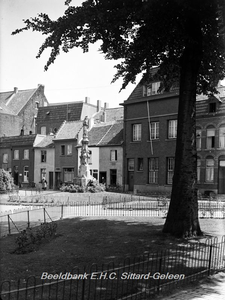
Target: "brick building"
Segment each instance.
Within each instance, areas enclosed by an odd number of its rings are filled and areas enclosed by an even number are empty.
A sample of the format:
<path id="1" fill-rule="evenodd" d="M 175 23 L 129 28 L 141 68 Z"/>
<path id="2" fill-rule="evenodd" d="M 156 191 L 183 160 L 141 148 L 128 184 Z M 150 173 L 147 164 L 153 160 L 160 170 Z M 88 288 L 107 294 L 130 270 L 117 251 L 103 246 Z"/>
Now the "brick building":
<path id="1" fill-rule="evenodd" d="M 72 183 L 74 178 L 74 177 L 78 176 L 78 166 L 79 162 L 78 157 L 78 152 L 76 147 L 78 143 L 82 136 L 83 130 L 83 121 L 64 121 L 53 140 L 55 147 L 55 159 L 54 163 L 55 173 L 55 187 L 59 187 L 60 183 L 64 182 L 67 183 Z"/>
<path id="2" fill-rule="evenodd" d="M 124 109 L 124 188 L 126 190 L 154 193 L 157 192 L 163 192 L 167 193 L 171 192 L 174 167 L 177 129 L 177 120 L 179 89 L 173 89 L 169 92 L 159 93 L 158 90 L 161 82 L 153 82 L 147 85 L 138 84 L 127 100 L 123 103 Z M 200 192 L 211 191 L 218 193 L 224 193 L 225 180 L 224 171 L 225 164 L 224 160 L 225 156 L 224 130 L 225 122 L 225 106 L 224 87 L 219 87 L 220 94 L 216 97 L 206 98 L 202 96 L 198 98 L 196 106 L 197 112 L 197 143 L 199 143 L 199 134 L 201 135 L 202 145 L 198 152 L 198 187 Z M 208 145 L 211 139 L 211 146 Z M 206 140 L 208 144 L 206 147 Z"/>
<path id="3" fill-rule="evenodd" d="M 197 117 L 196 124 L 197 129 L 196 138 L 197 152 L 198 156 L 197 160 L 198 188 L 201 193 L 205 192 L 209 193 L 212 192 L 220 194 L 225 194 L 225 87 L 219 85 L 218 89 L 220 93 L 209 98 L 202 97 L 198 97 L 196 104 Z"/>
<path id="4" fill-rule="evenodd" d="M 90 99 L 86 96 L 85 102 L 81 101 L 62 103 L 51 104 L 47 107 L 41 107 L 38 111 L 36 122 L 37 128 L 37 133 L 47 135 L 51 133 L 56 133 L 64 121 L 75 121 L 84 120 L 85 116 L 92 117 L 95 113 L 100 113 L 101 109 L 101 101 L 97 100 L 97 105 L 90 104 Z"/>
<path id="5" fill-rule="evenodd" d="M 38 85 L 38 87 L 33 89 L 24 90 L 20 90 L 15 87 L 13 91 L 0 93 L 0 136 L 13 136 L 20 135 L 22 129 L 24 135 L 31 134 L 34 134 L 36 127 L 36 118 L 39 107 L 47 106 L 48 102 L 44 94 L 44 85 Z"/>
<path id="6" fill-rule="evenodd" d="M 21 136 L 3 137 L 0 138 L 1 143 L 0 144 L 0 165 L 2 168 L 11 172 L 14 179 L 14 183 L 22 187 L 34 186 L 34 153 L 33 144 L 35 139 L 35 135 L 19 135 Z"/>

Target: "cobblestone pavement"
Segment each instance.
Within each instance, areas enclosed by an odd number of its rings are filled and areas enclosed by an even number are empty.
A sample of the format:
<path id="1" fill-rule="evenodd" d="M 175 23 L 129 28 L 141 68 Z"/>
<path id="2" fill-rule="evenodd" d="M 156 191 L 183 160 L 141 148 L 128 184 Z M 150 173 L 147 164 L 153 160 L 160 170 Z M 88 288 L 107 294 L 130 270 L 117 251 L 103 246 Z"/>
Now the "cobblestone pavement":
<path id="1" fill-rule="evenodd" d="M 219 272 L 218 274 L 212 275 L 195 283 L 195 282 L 187 286 L 182 288 L 182 290 L 180 289 L 175 290 L 173 294 L 170 294 L 162 295 L 156 298 L 158 300 L 166 299 L 167 300 L 220 300 L 224 300 L 225 298 L 225 272 Z"/>

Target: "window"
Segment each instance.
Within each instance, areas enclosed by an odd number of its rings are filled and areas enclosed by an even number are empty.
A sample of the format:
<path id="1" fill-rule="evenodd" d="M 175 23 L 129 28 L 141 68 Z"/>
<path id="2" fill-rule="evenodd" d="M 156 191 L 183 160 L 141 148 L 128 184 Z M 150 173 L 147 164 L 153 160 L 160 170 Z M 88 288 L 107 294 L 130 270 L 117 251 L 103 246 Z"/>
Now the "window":
<path id="1" fill-rule="evenodd" d="M 92 171 L 92 175 L 97 181 L 98 179 L 98 171 L 99 170 L 95 169 L 93 170 Z"/>
<path id="2" fill-rule="evenodd" d="M 47 158 L 47 151 L 45 150 L 41 150 L 41 162 L 46 162 Z"/>
<path id="3" fill-rule="evenodd" d="M 35 108 L 38 109 L 39 107 L 39 102 L 37 101 L 35 101 Z"/>
<path id="4" fill-rule="evenodd" d="M 134 124 L 133 127 L 133 141 L 141 141 L 141 124 Z"/>
<path id="5" fill-rule="evenodd" d="M 110 161 L 117 161 L 117 150 L 111 150 L 110 153 Z"/>
<path id="6" fill-rule="evenodd" d="M 42 126 L 41 129 L 41 133 L 42 135 L 46 135 L 46 126 Z"/>
<path id="7" fill-rule="evenodd" d="M 65 153 L 65 145 L 61 145 L 61 155 L 63 155 L 64 157 Z"/>
<path id="8" fill-rule="evenodd" d="M 8 155 L 9 154 L 5 153 L 3 155 L 3 163 L 6 163 L 7 165 L 8 161 Z"/>
<path id="9" fill-rule="evenodd" d="M 201 160 L 198 156 L 197 161 L 197 182 L 200 182 L 200 178 L 201 166 Z"/>
<path id="10" fill-rule="evenodd" d="M 209 103 L 209 113 L 215 113 L 216 111 L 216 102 L 212 102 L 214 103 Z"/>
<path id="11" fill-rule="evenodd" d="M 143 86 L 143 94 L 144 98 L 146 96 L 155 95 L 153 94 L 158 94 L 159 92 L 160 82 L 153 82 L 147 85 Z"/>
<path id="12" fill-rule="evenodd" d="M 219 148 L 225 148 L 225 125 L 222 125 L 219 129 Z"/>
<path id="13" fill-rule="evenodd" d="M 174 158 L 172 157 L 168 158 L 167 159 L 167 184 L 172 184 L 174 171 Z"/>
<path id="14" fill-rule="evenodd" d="M 143 171 L 143 158 L 138 158 L 138 171 Z"/>
<path id="15" fill-rule="evenodd" d="M 215 147 L 215 128 L 211 127 L 207 129 L 207 141 L 206 145 L 207 149 L 211 149 Z"/>
<path id="16" fill-rule="evenodd" d="M 40 173 L 41 177 L 40 179 L 43 180 L 41 179 L 46 178 L 46 168 L 42 168 L 41 171 L 41 175 Z"/>
<path id="17" fill-rule="evenodd" d="M 14 154 L 13 158 L 17 160 L 19 159 L 19 150 L 14 150 Z"/>
<path id="18" fill-rule="evenodd" d="M 26 149 L 24 151 L 24 159 L 29 159 L 29 151 L 30 150 Z"/>
<path id="19" fill-rule="evenodd" d="M 28 166 L 24 166 L 23 178 L 23 182 L 29 182 L 29 167 Z"/>
<path id="20" fill-rule="evenodd" d="M 128 171 L 134 171 L 134 159 L 128 159 Z"/>
<path id="21" fill-rule="evenodd" d="M 67 155 L 72 155 L 72 144 L 68 144 L 67 147 Z"/>
<path id="22" fill-rule="evenodd" d="M 150 158 L 149 161 L 149 182 L 147 183 L 152 183 L 157 184 L 158 182 L 158 168 L 159 170 L 158 163 L 158 158 Z"/>
<path id="23" fill-rule="evenodd" d="M 176 138 L 177 136 L 177 120 L 169 120 L 168 123 L 168 137 L 169 139 Z"/>
<path id="24" fill-rule="evenodd" d="M 214 180 L 214 159 L 212 157 L 208 157 L 207 159 L 206 157 L 206 182 L 213 182 Z"/>
<path id="25" fill-rule="evenodd" d="M 110 169 L 110 185 L 114 185 L 114 187 L 117 183 L 117 170 L 115 169 Z"/>
<path id="26" fill-rule="evenodd" d="M 154 122 L 150 123 L 150 136 L 151 140 L 156 139 L 160 138 L 159 137 L 159 122 Z"/>
<path id="27" fill-rule="evenodd" d="M 196 147 L 197 149 L 201 149 L 201 131 L 202 130 L 198 129 L 196 131 Z"/>
<path id="28" fill-rule="evenodd" d="M 64 168 L 63 170 L 63 174 L 64 182 L 73 182 L 74 176 L 74 169 L 72 168 Z"/>

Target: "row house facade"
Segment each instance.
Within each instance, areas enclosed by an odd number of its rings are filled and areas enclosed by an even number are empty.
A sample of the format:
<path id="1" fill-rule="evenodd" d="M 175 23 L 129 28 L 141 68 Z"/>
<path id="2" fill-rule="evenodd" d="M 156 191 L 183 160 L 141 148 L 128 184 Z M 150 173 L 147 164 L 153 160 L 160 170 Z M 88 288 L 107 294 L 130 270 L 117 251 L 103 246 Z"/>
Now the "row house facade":
<path id="1" fill-rule="evenodd" d="M 44 177 L 47 181 L 48 187 L 50 189 L 54 189 L 55 187 L 55 146 L 53 141 L 54 137 L 54 135 L 41 135 L 37 134 L 33 145 L 34 151 L 34 164 L 35 168 L 34 173 L 34 180 L 35 186 L 41 186 L 41 182 Z"/>
<path id="2" fill-rule="evenodd" d="M 91 126 L 88 133 L 89 143 L 89 154 L 90 156 L 88 162 L 91 176 L 92 176 L 101 183 L 103 183 L 109 186 L 117 186 L 122 187 L 123 181 L 123 121 L 119 120 L 117 121 L 116 120 L 100 124 L 95 124 L 92 128 Z M 80 156 L 80 145 L 78 148 L 78 156 Z"/>
<path id="3" fill-rule="evenodd" d="M 161 82 L 153 82 L 148 85 L 138 84 L 127 100 L 123 103 L 124 109 L 124 190 L 152 193 L 159 192 L 171 193 L 174 168 L 177 128 L 177 118 L 179 94 L 178 89 L 174 89 L 169 92 L 157 93 Z M 225 181 L 224 171 L 225 164 L 224 160 L 225 150 L 224 136 L 225 128 L 225 88 L 221 86 L 218 89 L 220 93 L 216 96 L 206 98 L 202 96 L 198 97 L 196 105 L 197 122 L 196 139 L 198 151 L 198 188 L 200 193 L 224 193 Z"/>
<path id="4" fill-rule="evenodd" d="M 53 139 L 55 147 L 55 159 L 54 163 L 55 169 L 55 188 L 59 188 L 62 183 L 73 183 L 73 179 L 78 176 L 78 169 L 79 165 L 78 152 L 76 147 L 81 139 L 83 132 L 83 121 L 65 121 L 61 126 L 56 135 L 54 139 Z"/>
<path id="5" fill-rule="evenodd" d="M 0 159 L 1 168 L 5 169 L 11 173 L 14 179 L 14 183 L 19 186 L 22 187 L 34 186 L 34 150 L 33 146 L 36 135 L 20 135 L 20 136 L 4 137 L 0 138 Z"/>

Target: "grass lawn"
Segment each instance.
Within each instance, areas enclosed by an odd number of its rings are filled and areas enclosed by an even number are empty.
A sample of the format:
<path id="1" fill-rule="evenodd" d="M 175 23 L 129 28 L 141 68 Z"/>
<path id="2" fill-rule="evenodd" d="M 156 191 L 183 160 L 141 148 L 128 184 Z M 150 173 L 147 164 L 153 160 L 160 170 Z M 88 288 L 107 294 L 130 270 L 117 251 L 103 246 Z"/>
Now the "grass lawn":
<path id="1" fill-rule="evenodd" d="M 16 247 L 15 240 L 17 234 L 0 239 L 1 246 L 0 251 L 1 262 L 0 269 L 1 276 L 0 281 L 6 280 L 17 281 L 19 278 L 24 279 L 31 275 L 34 275 L 40 278 L 42 272 L 54 273 L 67 272 L 71 272 L 75 266 L 81 267 L 90 266 L 94 263 L 101 264 L 110 262 L 114 260 L 122 262 L 126 256 L 133 257 L 141 255 L 146 251 L 153 252 L 166 249 L 193 242 L 195 240 L 187 241 L 171 237 L 162 233 L 162 229 L 165 219 L 159 218 L 136 217 L 128 218 L 123 217 L 93 218 L 75 218 L 58 221 L 57 233 L 57 237 L 49 241 L 42 243 L 37 251 L 25 254 L 11 254 Z M 208 236 L 218 236 L 225 235 L 225 219 L 200 219 L 201 228 Z"/>

